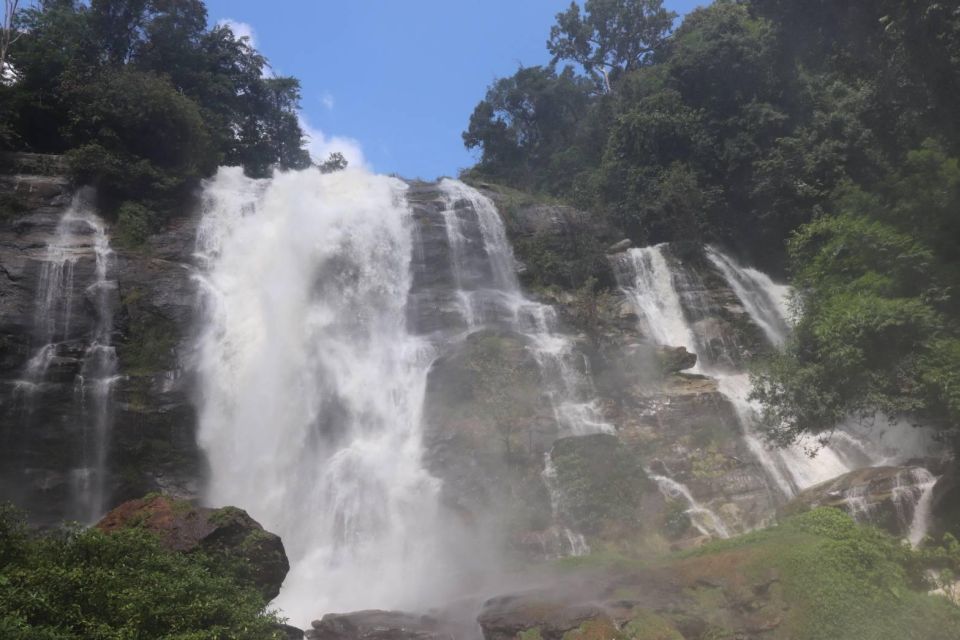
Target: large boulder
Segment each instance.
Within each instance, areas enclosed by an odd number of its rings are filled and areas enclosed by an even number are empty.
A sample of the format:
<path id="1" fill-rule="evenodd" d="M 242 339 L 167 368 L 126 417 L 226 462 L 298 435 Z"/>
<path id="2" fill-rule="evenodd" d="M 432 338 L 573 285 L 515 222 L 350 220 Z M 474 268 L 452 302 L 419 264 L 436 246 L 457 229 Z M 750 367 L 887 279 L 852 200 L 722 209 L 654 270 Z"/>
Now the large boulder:
<path id="1" fill-rule="evenodd" d="M 306 634 L 307 640 L 454 640 L 460 636 L 455 628 L 434 617 L 395 611 L 367 610 L 343 614 L 327 614 L 320 620 L 315 620 Z"/>
<path id="2" fill-rule="evenodd" d="M 162 545 L 172 550 L 186 553 L 200 551 L 241 562 L 240 576 L 256 587 L 267 601 L 275 598 L 289 569 L 289 564 L 281 539 L 276 535 L 267 531 L 242 509 L 228 506 L 217 509 L 195 506 L 188 502 L 160 494 L 126 502 L 109 512 L 96 526 L 102 531 L 109 532 L 130 527 L 140 527 L 157 534 Z"/>
<path id="3" fill-rule="evenodd" d="M 518 638 L 538 638 L 542 640 L 562 640 L 566 634 L 588 623 L 602 624 L 616 630 L 603 608 L 597 605 L 549 592 L 529 592 L 503 596 L 491 599 L 486 602 L 478 618 L 485 640 L 514 640 Z"/>

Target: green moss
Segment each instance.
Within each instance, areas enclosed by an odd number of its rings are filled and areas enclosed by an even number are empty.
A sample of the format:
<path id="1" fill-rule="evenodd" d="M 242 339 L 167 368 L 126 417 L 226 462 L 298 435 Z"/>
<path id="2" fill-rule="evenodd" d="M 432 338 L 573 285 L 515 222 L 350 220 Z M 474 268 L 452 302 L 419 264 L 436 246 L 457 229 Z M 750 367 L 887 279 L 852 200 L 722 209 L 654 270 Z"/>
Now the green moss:
<path id="1" fill-rule="evenodd" d="M 563 498 L 563 510 L 572 518 L 577 529 L 589 533 L 598 533 L 609 527 L 640 528 L 640 503 L 643 492 L 651 486 L 637 457 L 614 436 L 599 434 L 585 437 L 564 438 L 556 443 L 551 454 Z"/>
<path id="2" fill-rule="evenodd" d="M 892 537 L 876 529 L 858 526 L 850 517 L 836 509 L 822 508 L 789 519 L 779 526 L 725 541 L 713 543 L 688 555 L 692 557 L 715 556 L 727 553 L 740 558 L 734 571 L 753 579 L 775 570 L 782 585 L 784 601 L 790 605 L 784 622 L 793 640 L 898 640 L 905 638 L 922 638 L 926 640 L 944 640 L 960 637 L 960 610 L 945 599 L 927 596 L 916 588 L 922 585 L 922 568 L 917 554 Z"/>
<path id="3" fill-rule="evenodd" d="M 679 500 L 668 500 L 666 504 L 663 520 L 663 531 L 666 536 L 671 539 L 677 539 L 683 536 L 690 528 L 691 524 L 691 520 L 687 510 L 688 506 L 685 501 Z"/>
<path id="4" fill-rule="evenodd" d="M 219 526 L 226 525 L 243 514 L 242 510 L 236 507 L 230 506 L 226 506 L 216 510 L 209 515 L 208 520 L 213 524 Z"/>
<path id="5" fill-rule="evenodd" d="M 172 369 L 176 364 L 176 346 L 178 339 L 178 330 L 175 323 L 166 318 L 142 309 L 140 303 L 143 293 L 136 288 L 126 293 L 122 301 L 130 316 L 129 329 L 126 338 L 119 346 L 119 357 L 124 373 L 135 376 L 155 373 Z"/>
<path id="6" fill-rule="evenodd" d="M 541 633 L 539 628 L 535 628 L 524 631 L 517 634 L 517 640 L 543 640 Z"/>
<path id="7" fill-rule="evenodd" d="M 683 640 L 683 637 L 669 621 L 650 610 L 638 609 L 633 611 L 633 618 L 622 628 L 622 637 L 626 640 Z"/>
<path id="8" fill-rule="evenodd" d="M 21 200 L 15 193 L 8 192 L 4 192 L 0 194 L 0 221 L 4 220 L 11 219 L 25 212 L 27 208 Z"/>
<path id="9" fill-rule="evenodd" d="M 152 231 L 156 214 L 143 205 L 133 202 L 123 202 L 117 212 L 117 220 L 112 231 L 112 239 L 115 246 L 126 249 L 138 249 L 142 247 Z"/>

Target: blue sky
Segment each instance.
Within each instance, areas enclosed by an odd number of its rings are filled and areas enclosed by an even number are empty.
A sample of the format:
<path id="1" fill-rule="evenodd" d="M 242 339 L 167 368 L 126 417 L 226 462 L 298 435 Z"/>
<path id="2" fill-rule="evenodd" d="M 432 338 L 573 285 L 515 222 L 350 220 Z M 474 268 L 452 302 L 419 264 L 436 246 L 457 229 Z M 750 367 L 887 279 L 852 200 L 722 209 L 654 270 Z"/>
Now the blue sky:
<path id="1" fill-rule="evenodd" d="M 258 49 L 268 58 L 277 73 L 296 76 L 302 81 L 302 113 L 312 135 L 312 151 L 319 156 L 339 148 L 356 162 L 361 161 L 378 172 L 431 179 L 441 175 L 454 175 L 475 160 L 464 148 L 460 137 L 472 110 L 494 78 L 511 75 L 521 63 L 527 67 L 548 62 L 545 43 L 555 15 L 569 5 L 569 0 L 280 0 L 206 0 L 211 22 L 229 20 L 236 24 L 235 31 L 250 32 Z M 704 2 L 694 0 L 667 0 L 664 4 L 681 14 Z"/>

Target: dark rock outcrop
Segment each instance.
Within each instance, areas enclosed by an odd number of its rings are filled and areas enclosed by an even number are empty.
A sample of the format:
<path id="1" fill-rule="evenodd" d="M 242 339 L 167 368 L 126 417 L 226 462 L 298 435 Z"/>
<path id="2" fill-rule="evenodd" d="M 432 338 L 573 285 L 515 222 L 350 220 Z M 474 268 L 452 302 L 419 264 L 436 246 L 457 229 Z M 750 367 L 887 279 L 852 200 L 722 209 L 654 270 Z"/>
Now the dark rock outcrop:
<path id="1" fill-rule="evenodd" d="M 343 614 L 327 614 L 320 620 L 315 620 L 306 634 L 307 640 L 458 640 L 461 636 L 456 628 L 430 616 L 419 615 L 396 611 L 369 610 Z"/>
<path id="2" fill-rule="evenodd" d="M 171 550 L 188 553 L 199 550 L 213 555 L 242 561 L 242 577 L 258 589 L 267 601 L 279 594 L 281 584 L 290 568 L 282 542 L 278 536 L 265 530 L 243 510 L 235 507 L 226 507 L 215 509 L 195 506 L 186 501 L 160 495 L 124 502 L 109 513 L 95 526 L 106 533 L 129 527 L 140 527 L 157 534 L 162 544 Z"/>
<path id="3" fill-rule="evenodd" d="M 534 629 L 542 640 L 562 640 L 568 632 L 575 630 L 588 623 L 601 624 L 615 628 L 605 610 L 598 605 L 572 598 L 565 594 L 546 592 L 532 592 L 522 594 L 502 596 L 488 600 L 478 618 L 485 640 L 513 640 Z"/>
<path id="4" fill-rule="evenodd" d="M 934 521 L 935 532 L 939 534 L 950 533 L 956 537 L 960 537 L 960 472 L 957 468 L 956 464 L 952 464 L 938 480 L 934 487 L 931 502 L 931 511 Z"/>

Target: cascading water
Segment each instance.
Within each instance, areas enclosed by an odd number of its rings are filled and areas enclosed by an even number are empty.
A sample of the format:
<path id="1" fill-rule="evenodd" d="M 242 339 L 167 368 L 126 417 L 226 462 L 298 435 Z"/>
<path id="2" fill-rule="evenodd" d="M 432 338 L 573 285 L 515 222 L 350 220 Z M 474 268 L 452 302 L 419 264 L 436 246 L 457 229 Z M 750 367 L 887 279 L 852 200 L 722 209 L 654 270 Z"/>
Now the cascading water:
<path id="1" fill-rule="evenodd" d="M 501 325 L 528 338 L 557 421 L 566 435 L 585 435 L 613 431 L 613 427 L 602 419 L 597 403 L 588 364 L 567 337 L 558 332 L 556 312 L 551 306 L 533 301 L 523 295 L 515 271 L 515 260 L 500 217 L 493 202 L 478 191 L 459 181 L 444 178 L 439 186 L 446 199 L 446 206 L 443 212 L 457 293 L 465 322 L 470 330 L 486 325 Z M 474 235 L 480 250 L 471 250 L 470 243 Z M 471 224 L 480 232 L 472 235 L 467 230 Z"/>
<path id="2" fill-rule="evenodd" d="M 291 571 L 275 604 L 296 620 L 308 620 L 326 611 L 346 611 L 366 607 L 403 608 L 417 605 L 424 593 L 443 593 L 443 565 L 437 543 L 438 481 L 424 469 L 421 459 L 421 413 L 427 372 L 434 356 L 431 344 L 407 331 L 404 312 L 410 283 L 411 221 L 403 181 L 352 170 L 325 175 L 313 171 L 279 174 L 269 182 L 246 179 L 239 169 L 222 169 L 207 185 L 197 248 L 207 268 L 202 280 L 208 315 L 199 350 L 203 397 L 199 438 L 211 464 L 210 503 L 243 505 L 269 529 L 281 534 L 291 560 Z"/>
<path id="3" fill-rule="evenodd" d="M 101 221 L 91 214 L 87 214 L 84 219 L 93 230 L 95 258 L 95 280 L 85 291 L 93 304 L 96 314 L 93 336 L 84 354 L 81 370 L 76 382 L 76 392 L 80 404 L 85 429 L 83 459 L 85 464 L 73 473 L 79 513 L 83 514 L 85 521 L 93 521 L 103 515 L 107 507 L 106 500 L 107 455 L 113 422 L 112 392 L 117 379 L 117 354 L 112 344 L 113 316 L 111 299 L 117 288 L 116 282 L 108 278 L 113 255 L 106 230 Z"/>
<path id="4" fill-rule="evenodd" d="M 715 248 L 707 245 L 705 252 L 708 259 L 723 275 L 752 319 L 763 331 L 768 341 L 775 346 L 782 346 L 789 333 L 789 324 L 790 312 L 788 302 L 791 290 L 788 286 L 775 283 L 766 274 L 751 268 L 741 266 Z"/>
<path id="5" fill-rule="evenodd" d="M 933 497 L 933 490 L 938 479 L 926 469 L 921 467 L 914 467 L 907 470 L 901 470 L 897 475 L 892 497 L 899 517 L 902 523 L 907 525 L 907 540 L 915 547 L 921 543 L 928 533 L 930 522 L 930 510 Z"/>
<path id="6" fill-rule="evenodd" d="M 665 253 L 666 245 L 632 249 L 614 258 L 614 267 L 624 293 L 635 305 L 648 336 L 657 344 L 684 347 L 699 357 L 692 371 L 717 379 L 718 390 L 728 398 L 736 409 L 746 443 L 770 479 L 785 497 L 793 496 L 798 491 L 861 467 L 900 463 L 913 457 L 923 455 L 930 447 L 929 435 L 904 423 L 893 423 L 879 419 L 870 429 L 869 438 L 862 432 L 867 428 L 852 421 L 837 429 L 830 443 L 824 445 L 812 438 L 781 449 L 768 447 L 754 431 L 759 408 L 749 400 L 750 386 L 748 375 L 718 364 L 734 361 L 724 354 L 705 353 L 703 345 L 708 342 L 689 321 L 678 284 L 693 279 L 684 272 L 684 266 L 669 260 Z M 778 346 L 785 342 L 789 330 L 787 297 L 789 290 L 758 271 L 742 267 L 715 248 L 709 247 L 705 250 L 708 259 L 725 279 L 751 319 L 763 331 L 771 345 Z"/>
<path id="7" fill-rule="evenodd" d="M 689 516 L 691 524 L 702 534 L 723 538 L 727 538 L 731 535 L 730 531 L 725 525 L 722 520 L 715 512 L 699 503 L 694 497 L 687 486 L 671 478 L 648 471 L 646 475 L 657 484 L 662 495 L 667 498 L 675 500 L 682 500 L 688 505 L 685 513 Z"/>
<path id="8" fill-rule="evenodd" d="M 15 394 L 22 402 L 28 422 L 36 403 L 43 393 L 50 368 L 58 359 L 70 360 L 65 354 L 75 349 L 80 341 L 86 345 L 79 359 L 79 369 L 74 378 L 74 401 L 78 416 L 80 455 L 68 473 L 71 496 L 68 517 L 83 522 L 93 522 L 103 514 L 107 505 L 108 454 L 113 417 L 112 389 L 117 379 L 117 356 L 112 344 L 113 322 L 113 296 L 116 291 L 116 282 L 110 279 L 113 255 L 105 225 L 78 192 L 58 223 L 53 237 L 48 244 L 41 269 L 35 309 L 34 355 L 27 361 L 22 377 L 16 384 Z M 93 311 L 93 324 L 89 335 L 74 335 L 75 291 L 79 286 Z M 92 255 L 95 265 L 90 283 L 76 282 L 77 264 Z"/>
<path id="9" fill-rule="evenodd" d="M 542 477 L 549 493 L 552 516 L 560 538 L 559 545 L 560 551 L 558 555 L 583 556 L 590 553 L 590 548 L 584 536 L 565 525 L 561 524 L 565 518 L 564 497 L 558 481 L 556 468 L 553 462 L 551 452 L 546 452 L 544 456 L 544 466 Z"/>

